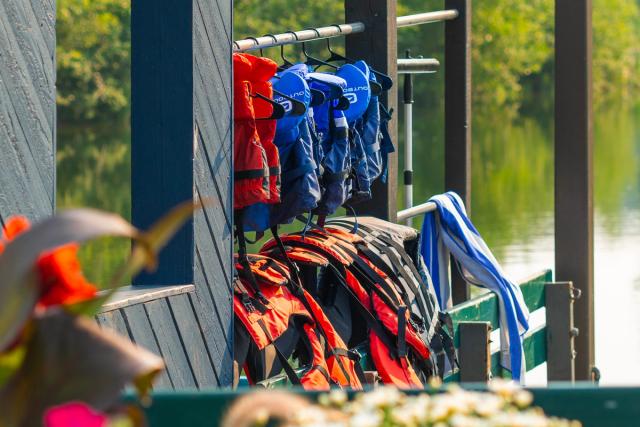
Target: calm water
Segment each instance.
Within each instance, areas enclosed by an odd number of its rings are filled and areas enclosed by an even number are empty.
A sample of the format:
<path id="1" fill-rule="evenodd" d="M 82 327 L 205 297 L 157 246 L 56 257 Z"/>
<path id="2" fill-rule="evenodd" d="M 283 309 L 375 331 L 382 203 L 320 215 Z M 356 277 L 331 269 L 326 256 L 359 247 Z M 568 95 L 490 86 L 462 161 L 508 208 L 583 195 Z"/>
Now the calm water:
<path id="1" fill-rule="evenodd" d="M 595 125 L 595 211 L 596 345 L 597 366 L 601 369 L 604 383 L 640 383 L 640 314 L 640 234 L 640 109 L 612 109 L 597 114 Z M 474 124 L 472 219 L 509 274 L 517 279 L 535 271 L 553 266 L 553 164 L 552 129 L 547 119 L 522 119 L 512 123 L 502 123 L 499 117 Z M 127 219 L 130 215 L 130 134 L 125 125 L 119 130 L 110 127 L 89 129 L 60 126 L 58 144 L 58 203 L 60 207 L 93 206 L 121 213 Z M 413 199 L 417 202 L 443 190 L 442 145 L 441 117 L 416 107 L 414 135 L 416 182 Z M 106 240 L 89 245 L 83 252 L 83 261 L 93 280 L 104 284 L 127 254 L 129 245 L 126 241 Z"/>

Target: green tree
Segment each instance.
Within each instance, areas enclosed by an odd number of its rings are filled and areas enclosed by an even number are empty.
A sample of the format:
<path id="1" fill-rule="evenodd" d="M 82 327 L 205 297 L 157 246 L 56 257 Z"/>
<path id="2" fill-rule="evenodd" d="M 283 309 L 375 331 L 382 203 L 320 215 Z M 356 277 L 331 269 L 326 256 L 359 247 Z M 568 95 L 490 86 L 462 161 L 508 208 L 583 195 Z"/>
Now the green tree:
<path id="1" fill-rule="evenodd" d="M 130 94 L 130 0 L 58 0 L 57 27 L 57 49 L 58 77 L 57 77 L 59 116 L 63 121 L 110 120 L 125 116 L 128 111 Z"/>
<path id="2" fill-rule="evenodd" d="M 552 104 L 553 82 L 553 43 L 554 19 L 553 0 L 484 0 L 473 4 L 473 76 L 475 112 L 514 116 L 524 104 L 548 109 Z M 130 74 L 130 0 L 58 0 L 58 99 L 60 118 L 65 121 L 108 120 L 126 116 L 129 110 Z M 594 0 L 593 24 L 594 28 L 594 99 L 597 106 L 622 97 L 631 100 L 640 86 L 640 8 L 637 0 Z M 302 2 L 291 0 L 236 0 L 234 6 L 234 39 L 340 22 L 344 20 L 343 1 Z M 410 47 L 415 55 L 421 54 L 442 59 L 443 33 L 441 24 L 400 29 L 398 36 L 399 52 Z M 442 78 L 417 78 L 416 91 L 436 105 L 442 100 Z M 443 8 L 440 0 L 404 0 L 398 6 L 399 15 Z M 288 47 L 286 55 L 292 58 L 300 57 L 299 48 Z M 309 43 L 310 51 L 324 49 L 324 43 Z M 268 49 L 264 53 L 274 58 L 279 58 L 279 49 Z M 332 44 L 339 49 L 343 42 L 338 38 Z"/>

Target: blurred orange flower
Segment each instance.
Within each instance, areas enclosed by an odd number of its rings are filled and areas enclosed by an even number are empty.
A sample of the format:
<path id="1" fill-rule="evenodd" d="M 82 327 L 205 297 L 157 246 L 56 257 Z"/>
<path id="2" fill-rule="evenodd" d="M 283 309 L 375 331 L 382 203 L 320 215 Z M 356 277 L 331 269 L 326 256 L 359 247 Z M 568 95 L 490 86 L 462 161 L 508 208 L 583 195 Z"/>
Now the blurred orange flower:
<path id="1" fill-rule="evenodd" d="M 37 267 L 40 279 L 41 293 L 37 305 L 42 308 L 56 305 L 77 303 L 94 298 L 98 289 L 84 278 L 77 254 L 79 248 L 77 244 L 68 244 L 42 254 L 38 260 Z M 30 227 L 30 222 L 23 216 L 14 216 L 9 219 L 3 229 L 2 236 L 5 242 L 10 241 Z M 5 246 L 0 241 L 0 255 Z"/>

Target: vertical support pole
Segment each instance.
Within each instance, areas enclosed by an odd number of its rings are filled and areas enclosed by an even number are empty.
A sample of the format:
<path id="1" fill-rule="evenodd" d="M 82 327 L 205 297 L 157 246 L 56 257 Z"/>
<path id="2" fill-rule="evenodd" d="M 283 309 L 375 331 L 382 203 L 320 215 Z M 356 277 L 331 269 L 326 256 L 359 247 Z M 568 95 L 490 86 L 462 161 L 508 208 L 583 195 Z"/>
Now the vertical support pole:
<path id="1" fill-rule="evenodd" d="M 458 324 L 460 339 L 459 355 L 460 369 L 460 382 L 487 382 L 490 378 L 491 367 L 490 340 L 491 325 L 487 322 L 462 322 Z"/>
<path id="2" fill-rule="evenodd" d="M 362 21 L 366 27 L 366 32 L 348 36 L 345 41 L 347 56 L 364 60 L 375 69 L 389 75 L 397 83 L 397 45 L 396 0 L 345 0 L 345 22 Z M 356 209 L 359 215 L 368 214 L 395 222 L 397 210 L 397 154 L 392 152 L 389 156 L 388 167 L 388 178 L 386 184 L 377 179 L 372 188 L 373 199 L 357 205 Z M 382 95 L 382 101 L 389 111 L 395 110 L 397 106 L 397 90 L 393 88 Z M 397 122 L 394 117 L 389 124 L 389 130 L 392 141 L 397 142 Z"/>
<path id="3" fill-rule="evenodd" d="M 593 238 L 593 178 L 592 155 L 592 112 L 591 55 L 592 49 L 591 0 L 574 1 L 570 0 L 556 0 L 555 7 L 555 243 L 556 280 L 571 280 L 582 292 L 582 298 L 575 304 L 575 322 L 581 333 L 576 340 L 576 380 L 588 380 L 594 363 Z"/>
<path id="4" fill-rule="evenodd" d="M 413 111 L 412 109 L 414 101 L 413 96 L 413 76 L 410 72 L 404 75 L 403 100 L 405 114 L 404 117 L 405 123 L 404 140 L 405 144 L 404 149 L 404 181 L 405 201 L 404 208 L 407 209 L 413 207 L 413 123 Z M 406 223 L 407 226 L 412 226 L 413 218 L 407 218 Z M 410 59 L 410 53 L 408 49 L 405 56 Z"/>
<path id="5" fill-rule="evenodd" d="M 470 215 L 471 209 L 471 34 L 471 0 L 445 0 L 445 9 L 456 9 L 459 13 L 458 18 L 445 22 L 445 191 L 455 191 L 462 199 Z M 452 295 L 453 303 L 457 304 L 469 299 L 470 295 L 468 285 L 456 269 L 452 269 Z"/>
<path id="6" fill-rule="evenodd" d="M 193 55 L 191 29 L 192 24 L 191 1 L 182 2 L 170 11 L 168 0 L 132 0 L 132 30 L 132 172 L 131 176 L 132 196 L 132 222 L 136 227 L 147 228 L 164 213 L 179 203 L 193 199 Z M 142 274 L 133 280 L 136 285 L 159 285 L 188 284 L 193 282 L 193 222 L 189 221 L 175 236 L 159 255 L 158 268 L 153 274 Z M 162 51 L 168 53 L 167 58 L 162 58 Z"/>
<path id="7" fill-rule="evenodd" d="M 573 313 L 574 289 L 571 282 L 561 282 L 557 283 L 546 283 L 545 289 L 546 324 L 547 366 L 547 381 L 575 381 L 574 348 L 574 337 L 578 335 L 578 330 L 574 328 Z"/>
<path id="8" fill-rule="evenodd" d="M 210 201 L 206 207 L 197 212 L 160 254 L 158 268 L 154 273 L 141 275 L 134 279 L 134 285 L 158 285 L 195 284 L 197 297 L 194 307 L 202 333 L 210 350 L 210 360 L 216 371 L 218 385 L 231 385 L 233 320 L 231 283 L 233 266 L 232 215 L 232 56 L 230 44 L 232 28 L 232 0 L 132 0 L 132 221 L 136 226 L 145 228 L 177 204 L 185 201 L 198 202 L 203 199 Z"/>

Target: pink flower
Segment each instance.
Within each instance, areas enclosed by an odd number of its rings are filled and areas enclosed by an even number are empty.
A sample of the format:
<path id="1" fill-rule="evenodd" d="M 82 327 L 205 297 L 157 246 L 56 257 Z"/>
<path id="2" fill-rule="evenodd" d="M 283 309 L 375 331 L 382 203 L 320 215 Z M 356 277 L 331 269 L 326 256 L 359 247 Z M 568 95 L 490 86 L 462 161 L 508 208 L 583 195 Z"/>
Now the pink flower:
<path id="1" fill-rule="evenodd" d="M 106 415 L 95 410 L 85 403 L 79 402 L 71 402 L 55 407 L 49 408 L 44 415 L 44 427 L 107 427 L 108 419 Z"/>

